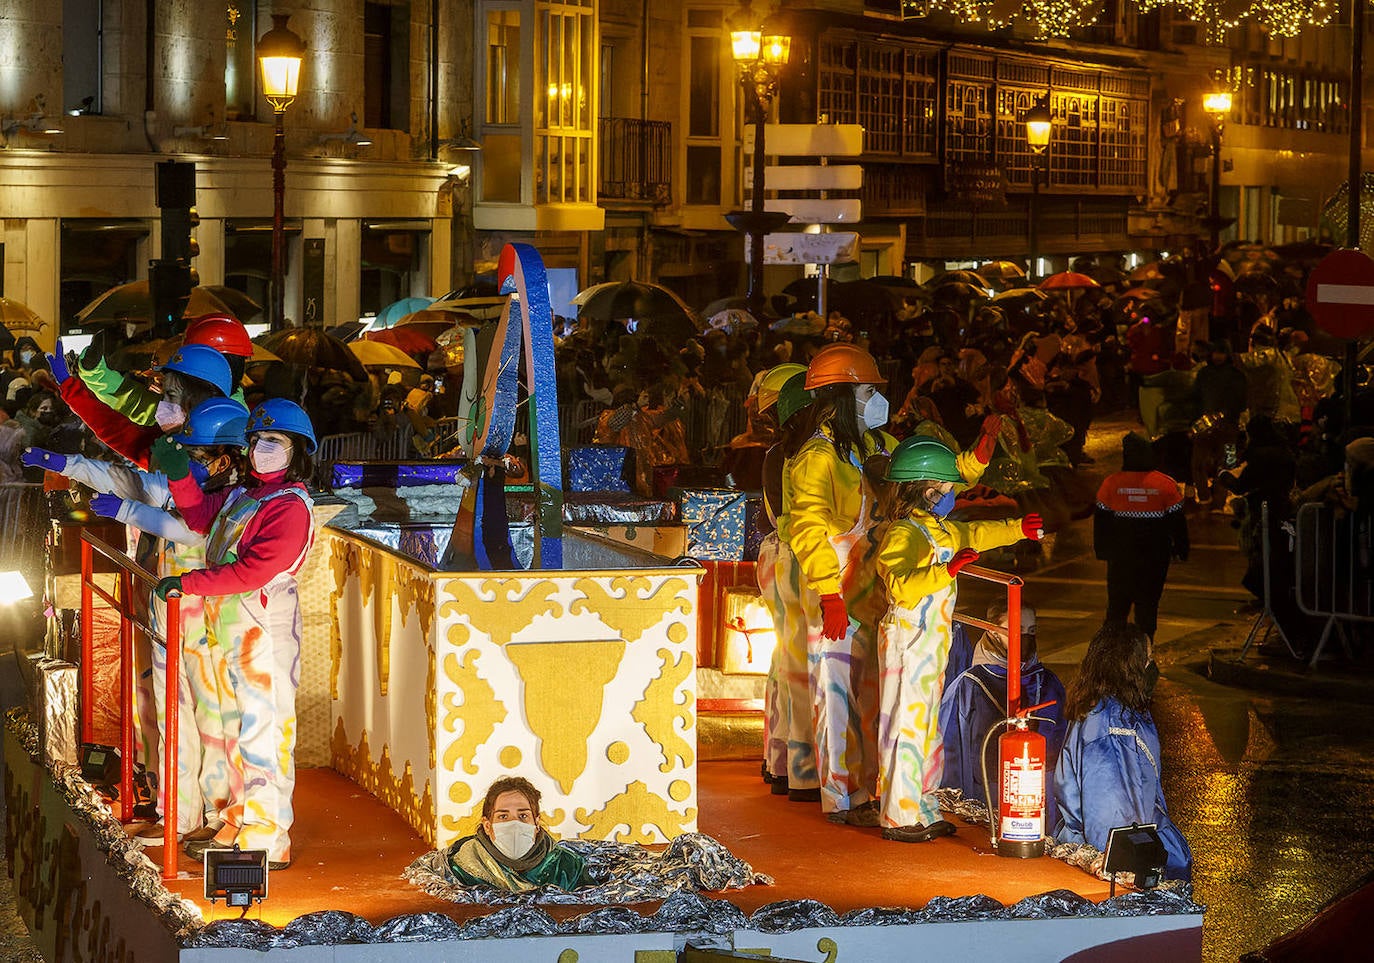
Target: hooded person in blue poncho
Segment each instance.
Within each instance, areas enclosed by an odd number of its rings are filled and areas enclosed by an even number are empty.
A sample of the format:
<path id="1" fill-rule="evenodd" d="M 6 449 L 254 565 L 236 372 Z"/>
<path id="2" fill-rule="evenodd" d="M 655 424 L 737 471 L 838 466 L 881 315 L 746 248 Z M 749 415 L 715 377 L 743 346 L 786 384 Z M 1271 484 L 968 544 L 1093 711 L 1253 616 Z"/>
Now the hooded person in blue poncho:
<path id="1" fill-rule="evenodd" d="M 996 599 L 988 608 L 987 621 L 1003 626 L 1003 634 L 986 632 L 972 650 L 971 665 L 949 682 L 941 701 L 939 719 L 944 742 L 944 773 L 942 786 L 961 789 L 964 797 L 982 802 L 986 799 L 984 775 L 980 761 L 989 729 L 1006 718 L 1007 676 L 1007 607 L 1005 598 Z M 1037 659 L 1035 609 L 1023 605 L 1021 612 L 1021 705 L 1026 706 L 1054 703 L 1033 713 L 1049 722 L 1033 721 L 1032 725 L 1046 740 L 1046 826 L 1053 829 L 1056 817 L 1051 782 L 1064 737 L 1063 710 L 1066 691 L 1057 676 Z M 988 776 L 994 778 L 998 772 L 998 742 L 996 737 L 986 743 Z"/>
<path id="2" fill-rule="evenodd" d="M 1059 818 L 1054 836 L 1058 842 L 1087 843 L 1104 851 L 1111 828 L 1154 822 L 1167 853 L 1166 878 L 1191 880 L 1192 856 L 1186 839 L 1168 816 L 1160 775 L 1161 756 L 1158 734 L 1149 709 L 1151 650 L 1150 639 L 1137 625 L 1108 621 L 1094 635 L 1077 676 L 1068 688 L 1065 711 L 1069 726 L 1053 781 Z"/>

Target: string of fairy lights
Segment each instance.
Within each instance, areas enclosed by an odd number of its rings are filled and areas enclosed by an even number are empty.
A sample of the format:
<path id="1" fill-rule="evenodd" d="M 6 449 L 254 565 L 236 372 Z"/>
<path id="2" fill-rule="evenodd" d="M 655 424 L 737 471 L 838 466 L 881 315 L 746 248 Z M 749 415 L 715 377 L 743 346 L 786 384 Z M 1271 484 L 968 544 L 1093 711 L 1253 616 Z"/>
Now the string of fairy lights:
<path id="1" fill-rule="evenodd" d="M 1247 22 L 1253 22 L 1276 38 L 1296 37 L 1305 27 L 1319 27 L 1328 24 L 1337 13 L 1338 5 L 1348 0 L 1128 0 L 1138 11 L 1147 12 L 1158 9 L 1172 9 L 1204 26 L 1212 42 L 1222 42 L 1227 32 Z M 1020 23 L 1030 25 L 1040 37 L 1063 37 L 1093 25 L 1102 14 L 1105 5 L 1099 0 L 965 0 L 917 0 L 920 10 L 938 10 L 955 16 L 964 21 L 981 23 L 991 30 L 1005 29 Z"/>

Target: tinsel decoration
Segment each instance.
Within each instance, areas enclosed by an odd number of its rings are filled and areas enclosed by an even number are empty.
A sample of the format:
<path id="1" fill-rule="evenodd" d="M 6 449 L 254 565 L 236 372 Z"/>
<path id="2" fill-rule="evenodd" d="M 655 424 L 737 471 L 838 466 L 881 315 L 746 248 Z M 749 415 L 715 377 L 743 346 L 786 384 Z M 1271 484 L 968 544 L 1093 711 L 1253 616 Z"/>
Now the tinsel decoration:
<path id="1" fill-rule="evenodd" d="M 1329 234 L 1338 247 L 1350 247 L 1348 235 L 1348 224 L 1350 197 L 1349 181 L 1345 181 L 1323 206 L 1320 219 L 1323 230 Z M 1361 188 L 1359 200 L 1359 247 L 1364 251 L 1374 250 L 1374 172 L 1364 171 L 1361 177 Z"/>

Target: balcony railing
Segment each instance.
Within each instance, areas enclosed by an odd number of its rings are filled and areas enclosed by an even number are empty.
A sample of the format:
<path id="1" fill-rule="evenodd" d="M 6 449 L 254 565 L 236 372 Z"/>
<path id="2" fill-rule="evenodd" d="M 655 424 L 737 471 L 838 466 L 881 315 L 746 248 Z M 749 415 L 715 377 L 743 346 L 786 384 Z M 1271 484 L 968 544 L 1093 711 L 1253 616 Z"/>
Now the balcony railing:
<path id="1" fill-rule="evenodd" d="M 599 122 L 599 156 L 600 160 L 599 199 L 635 202 L 662 207 L 672 204 L 672 124 L 666 121 L 649 121 L 627 118 L 601 118 Z"/>

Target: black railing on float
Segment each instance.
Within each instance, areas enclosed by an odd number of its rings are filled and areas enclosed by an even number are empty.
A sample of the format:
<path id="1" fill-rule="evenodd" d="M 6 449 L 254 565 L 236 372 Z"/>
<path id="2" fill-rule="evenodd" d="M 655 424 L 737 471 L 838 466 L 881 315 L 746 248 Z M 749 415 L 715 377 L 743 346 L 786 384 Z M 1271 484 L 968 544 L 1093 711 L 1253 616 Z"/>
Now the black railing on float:
<path id="1" fill-rule="evenodd" d="M 666 121 L 647 121 L 629 118 L 600 118 L 599 123 L 599 177 L 598 194 L 600 200 L 621 200 L 649 203 L 656 207 L 667 206 L 672 203 L 672 124 Z"/>

